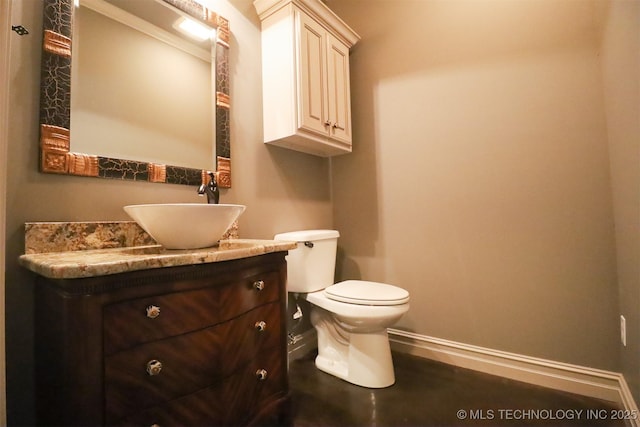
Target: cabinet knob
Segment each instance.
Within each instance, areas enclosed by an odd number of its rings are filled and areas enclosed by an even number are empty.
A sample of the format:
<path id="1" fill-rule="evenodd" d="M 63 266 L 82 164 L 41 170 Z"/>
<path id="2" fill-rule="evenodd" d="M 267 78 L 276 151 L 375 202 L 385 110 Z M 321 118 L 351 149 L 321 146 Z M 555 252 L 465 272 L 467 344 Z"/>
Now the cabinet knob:
<path id="1" fill-rule="evenodd" d="M 146 316 L 151 319 L 154 319 L 160 315 L 160 307 L 153 305 L 149 305 L 146 309 Z"/>
<path id="2" fill-rule="evenodd" d="M 336 122 L 337 123 L 333 123 L 332 127 L 335 129 L 339 127 L 338 123 Z"/>
<path id="3" fill-rule="evenodd" d="M 255 329 L 260 332 L 264 331 L 265 330 L 267 325 L 265 321 L 259 321 L 255 323 Z"/>
<path id="4" fill-rule="evenodd" d="M 147 362 L 146 369 L 147 373 L 151 376 L 159 375 L 162 369 L 162 363 L 159 361 L 154 359 Z"/>
<path id="5" fill-rule="evenodd" d="M 264 281 L 262 280 L 258 280 L 253 283 L 254 290 L 255 289 L 259 291 L 261 291 L 264 289 L 265 285 Z"/>
<path id="6" fill-rule="evenodd" d="M 331 126 L 331 124 L 330 120 L 326 120 L 324 123 L 325 126 Z"/>
<path id="7" fill-rule="evenodd" d="M 262 381 L 266 380 L 267 376 L 267 371 L 264 369 L 260 369 L 256 371 L 256 378 L 261 381 Z"/>

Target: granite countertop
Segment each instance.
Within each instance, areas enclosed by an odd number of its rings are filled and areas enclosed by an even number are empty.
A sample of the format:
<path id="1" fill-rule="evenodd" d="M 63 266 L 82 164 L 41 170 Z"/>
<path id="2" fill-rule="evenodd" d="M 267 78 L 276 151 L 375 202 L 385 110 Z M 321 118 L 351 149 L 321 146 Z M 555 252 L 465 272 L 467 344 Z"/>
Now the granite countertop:
<path id="1" fill-rule="evenodd" d="M 168 250 L 158 245 L 136 246 L 114 248 L 26 254 L 19 257 L 19 263 L 24 267 L 36 273 L 49 278 L 58 279 L 71 279 L 93 277 L 149 269 L 209 263 L 224 261 L 295 249 L 297 242 L 245 239 L 221 240 L 218 246 L 209 248 L 184 250 Z"/>
<path id="2" fill-rule="evenodd" d="M 38 274 L 53 279 L 71 279 L 101 276 L 149 269 L 211 263 L 249 257 L 274 252 L 286 251 L 297 247 L 296 242 L 246 239 L 239 239 L 237 221 L 229 228 L 218 245 L 210 248 L 183 250 L 168 250 L 161 246 L 133 221 L 100 221 L 96 222 L 31 222 L 25 224 L 25 254 L 19 258 L 19 263 L 24 267 Z"/>

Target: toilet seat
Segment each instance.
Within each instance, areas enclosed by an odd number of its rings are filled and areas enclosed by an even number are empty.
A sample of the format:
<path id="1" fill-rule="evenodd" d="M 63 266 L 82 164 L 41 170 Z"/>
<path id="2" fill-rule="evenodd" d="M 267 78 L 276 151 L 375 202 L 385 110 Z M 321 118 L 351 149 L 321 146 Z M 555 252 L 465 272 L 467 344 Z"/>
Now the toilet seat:
<path id="1" fill-rule="evenodd" d="M 375 282 L 356 280 L 347 280 L 325 288 L 324 293 L 328 298 L 336 301 L 360 305 L 386 306 L 403 304 L 409 302 L 409 293 L 404 289 L 392 285 Z"/>

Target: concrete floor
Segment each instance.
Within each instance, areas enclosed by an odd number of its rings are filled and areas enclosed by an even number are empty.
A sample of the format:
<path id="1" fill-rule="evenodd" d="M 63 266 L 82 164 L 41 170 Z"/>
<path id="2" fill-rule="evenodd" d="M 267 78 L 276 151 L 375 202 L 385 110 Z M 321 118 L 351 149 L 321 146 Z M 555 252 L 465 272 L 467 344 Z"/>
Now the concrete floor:
<path id="1" fill-rule="evenodd" d="M 396 384 L 386 389 L 367 389 L 349 383 L 320 371 L 314 365 L 315 354 L 311 353 L 304 357 L 291 362 L 289 374 L 292 397 L 293 424 L 297 427 L 318 426 L 394 426 L 528 426 L 625 426 L 624 422 L 611 418 L 619 408 L 608 402 L 511 380 L 400 353 L 393 353 L 396 378 Z"/>

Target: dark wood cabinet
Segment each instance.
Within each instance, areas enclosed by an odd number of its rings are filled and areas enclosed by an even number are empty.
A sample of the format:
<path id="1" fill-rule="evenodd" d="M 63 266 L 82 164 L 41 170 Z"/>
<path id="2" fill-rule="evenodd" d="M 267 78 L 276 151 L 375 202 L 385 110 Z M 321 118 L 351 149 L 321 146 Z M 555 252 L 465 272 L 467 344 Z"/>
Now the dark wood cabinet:
<path id="1" fill-rule="evenodd" d="M 186 425 L 211 426 L 289 424 L 286 337 L 286 274 L 285 251 L 229 261 L 148 270 L 82 279 L 49 279 L 39 276 L 36 288 L 36 382 L 38 421 L 40 425 Z"/>

